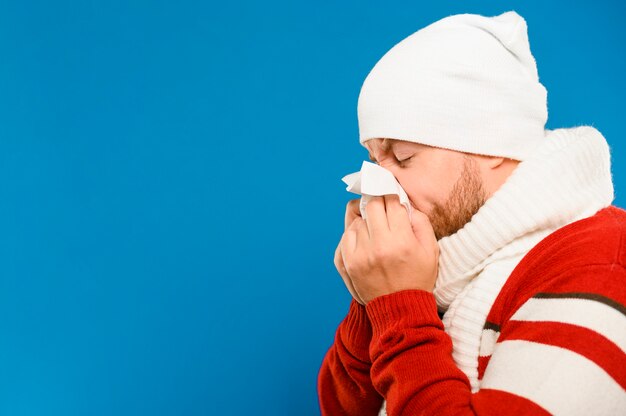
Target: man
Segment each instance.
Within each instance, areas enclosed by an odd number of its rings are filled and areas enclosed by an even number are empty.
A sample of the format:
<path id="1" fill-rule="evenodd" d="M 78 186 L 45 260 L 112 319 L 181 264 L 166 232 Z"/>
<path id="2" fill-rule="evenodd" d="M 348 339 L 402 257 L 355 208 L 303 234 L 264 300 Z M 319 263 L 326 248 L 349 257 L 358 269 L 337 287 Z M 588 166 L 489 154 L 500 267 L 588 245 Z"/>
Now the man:
<path id="1" fill-rule="evenodd" d="M 493 17 L 465 14 L 446 17 L 409 36 L 386 53 L 370 72 L 362 87 L 358 102 L 360 142 L 367 148 L 373 161 L 391 171 L 408 195 L 413 209 L 412 222 L 395 194 L 374 198 L 366 205 L 367 221 L 361 219 L 357 200 L 350 201 L 346 209 L 345 230 L 335 254 L 335 266 L 353 297 L 347 316 L 339 326 L 319 372 L 318 391 L 322 415 L 391 415 L 530 414 L 605 415 L 626 414 L 626 211 L 611 204 L 614 198 L 608 143 L 599 131 L 589 126 L 551 130 L 544 129 L 547 118 L 547 92 L 538 79 L 535 61 L 530 51 L 525 20 L 513 11 Z"/>

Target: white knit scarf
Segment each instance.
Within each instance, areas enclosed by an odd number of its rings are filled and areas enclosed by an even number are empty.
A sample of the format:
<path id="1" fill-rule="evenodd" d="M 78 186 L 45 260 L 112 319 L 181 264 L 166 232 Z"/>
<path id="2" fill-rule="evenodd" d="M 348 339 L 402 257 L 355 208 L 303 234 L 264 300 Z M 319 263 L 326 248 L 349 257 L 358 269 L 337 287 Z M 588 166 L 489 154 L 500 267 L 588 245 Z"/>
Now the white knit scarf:
<path id="1" fill-rule="evenodd" d="M 546 130 L 546 139 L 533 153 L 530 157 L 521 162 L 505 182 L 485 203 L 465 226 L 454 234 L 440 239 L 439 272 L 434 291 L 439 309 L 445 310 L 471 280 L 477 276 L 493 258 L 495 254 L 530 233 L 555 230 L 574 221 L 591 216 L 601 209 L 610 205 L 614 198 L 614 193 L 610 168 L 610 156 L 608 144 L 600 132 L 590 125 L 564 129 Z"/>
<path id="2" fill-rule="evenodd" d="M 443 318 L 444 328 L 453 340 L 453 358 L 458 367 L 468 376 L 473 393 L 480 389 L 477 370 L 482 330 L 486 317 L 498 293 L 517 264 L 538 242 L 561 227 L 592 215 L 611 204 L 614 198 L 609 147 L 601 133 L 590 125 L 545 131 L 547 139 L 533 151 L 532 155 L 520 163 L 504 183 L 485 203 L 465 226 L 454 234 L 440 239 L 439 275 L 433 290 L 439 309 L 446 312 Z M 379 414 L 385 415 L 385 405 Z"/>

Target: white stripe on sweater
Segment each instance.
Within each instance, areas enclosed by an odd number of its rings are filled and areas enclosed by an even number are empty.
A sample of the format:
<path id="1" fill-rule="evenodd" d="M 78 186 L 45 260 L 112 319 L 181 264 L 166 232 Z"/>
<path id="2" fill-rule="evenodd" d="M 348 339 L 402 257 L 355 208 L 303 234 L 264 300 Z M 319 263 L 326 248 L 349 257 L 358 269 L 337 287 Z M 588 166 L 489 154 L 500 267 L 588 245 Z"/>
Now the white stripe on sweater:
<path id="1" fill-rule="evenodd" d="M 563 348 L 521 340 L 510 340 L 497 344 L 481 384 L 481 389 L 494 389 L 508 392 L 529 399 L 549 412 L 558 415 L 620 415 L 626 408 L 626 393 L 616 381 L 600 367 L 583 356 Z"/>
<path id="2" fill-rule="evenodd" d="M 574 298 L 530 298 L 509 320 L 525 321 L 560 322 L 580 326 L 595 331 L 608 339 L 620 347 L 622 351 L 626 352 L 626 316 L 614 308 L 605 304 L 594 300 Z"/>
<path id="3" fill-rule="evenodd" d="M 500 334 L 501 333 L 491 329 L 484 329 L 482 333 L 479 356 L 488 356 L 492 355 L 495 345 Z"/>
<path id="4" fill-rule="evenodd" d="M 453 360 L 469 379 L 472 393 L 479 390 L 478 363 L 484 323 L 500 290 L 519 260 L 547 235 L 566 225 L 591 216 L 611 204 L 614 198 L 609 147 L 601 133 L 590 125 L 545 131 L 547 140 L 532 156 L 524 160 L 463 228 L 451 235 L 440 239 L 439 273 L 433 293 L 441 310 L 447 310 L 443 318 L 445 329 L 453 341 Z M 490 340 L 485 339 L 483 351 L 491 350 Z M 387 415 L 383 408 L 380 415 Z"/>

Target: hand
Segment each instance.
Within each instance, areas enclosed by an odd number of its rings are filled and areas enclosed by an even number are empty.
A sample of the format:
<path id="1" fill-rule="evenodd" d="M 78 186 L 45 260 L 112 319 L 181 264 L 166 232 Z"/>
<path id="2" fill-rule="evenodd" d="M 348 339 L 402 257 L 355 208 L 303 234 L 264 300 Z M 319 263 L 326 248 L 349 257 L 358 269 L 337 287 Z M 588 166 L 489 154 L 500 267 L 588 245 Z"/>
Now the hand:
<path id="1" fill-rule="evenodd" d="M 340 241 L 336 249 L 334 257 L 334 263 L 336 268 L 353 298 L 362 305 L 366 305 L 355 291 L 350 278 L 346 270 L 340 248 L 341 243 Z M 344 233 L 350 226 L 356 218 L 361 218 L 359 205 L 360 203 L 360 199 L 354 199 L 349 201 L 346 207 Z"/>
<path id="2" fill-rule="evenodd" d="M 382 197 L 373 197 L 366 206 L 367 222 L 358 215 L 345 230 L 339 245 L 339 250 L 350 286 L 346 283 L 351 293 L 355 293 L 363 304 L 377 297 L 404 290 L 417 289 L 432 292 L 438 273 L 439 247 L 428 217 L 414 208 L 411 223 L 405 207 L 401 205 L 397 195 L 386 195 Z"/>

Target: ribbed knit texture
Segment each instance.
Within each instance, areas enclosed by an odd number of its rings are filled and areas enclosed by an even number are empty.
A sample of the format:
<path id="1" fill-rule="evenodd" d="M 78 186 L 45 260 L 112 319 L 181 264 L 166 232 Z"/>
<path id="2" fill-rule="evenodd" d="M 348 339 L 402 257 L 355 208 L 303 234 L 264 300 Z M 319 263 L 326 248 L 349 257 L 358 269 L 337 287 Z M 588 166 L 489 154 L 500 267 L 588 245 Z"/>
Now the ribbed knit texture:
<path id="1" fill-rule="evenodd" d="M 357 104 L 360 143 L 375 138 L 389 137 L 463 152 L 506 157 L 522 161 L 545 140 L 544 129 L 547 118 L 547 91 L 539 81 L 535 60 L 530 50 L 526 21 L 513 10 L 496 16 L 490 17 L 474 14 L 459 14 L 445 17 L 419 30 L 401 41 L 388 51 L 376 64 L 363 82 Z"/>
<path id="2" fill-rule="evenodd" d="M 327 352 L 325 360 L 329 365 L 323 367 L 320 372 L 320 381 L 318 389 L 332 391 L 338 389 L 335 380 L 343 380 L 341 388 L 349 392 L 347 397 L 340 398 L 335 394 L 320 404 L 322 413 L 327 414 L 336 414 L 335 409 L 343 407 L 347 413 L 357 413 L 361 416 L 375 416 L 384 399 L 376 391 L 371 381 L 370 374 L 371 361 L 369 355 L 369 346 L 372 335 L 371 325 L 368 319 L 365 306 L 361 305 L 352 298 L 348 313 L 336 330 L 334 343 L 335 347 Z M 359 409 L 370 409 L 365 412 Z"/>
<path id="3" fill-rule="evenodd" d="M 439 309 L 446 312 L 443 318 L 444 328 L 453 340 L 452 356 L 456 364 L 468 377 L 473 393 L 479 389 L 478 360 L 482 331 L 486 316 L 504 283 L 520 261 L 537 243 L 556 230 L 575 221 L 592 216 L 601 209 L 610 205 L 614 198 L 608 143 L 598 130 L 591 126 L 546 130 L 547 140 L 516 168 L 506 181 L 486 202 L 466 225 L 455 234 L 440 239 L 439 273 L 434 291 Z M 379 415 L 385 415 L 384 406 Z"/>
<path id="4" fill-rule="evenodd" d="M 366 347 L 369 342 L 363 342 L 363 339 L 369 340 L 371 336 L 371 325 L 368 319 L 365 307 L 352 299 L 350 304 L 349 311 L 343 324 L 342 330 L 336 334 L 341 337 L 344 344 L 354 346 L 365 346 L 364 348 L 360 349 L 355 348 L 349 352 L 362 361 L 370 361 L 368 348 Z M 367 330 L 363 332 L 362 328 L 366 328 Z"/>
<path id="5" fill-rule="evenodd" d="M 439 321 L 435 302 L 431 293 L 426 291 L 405 290 L 400 292 L 395 293 L 393 297 L 391 295 L 381 296 L 374 299 L 367 304 L 366 308 L 370 321 L 374 338 L 379 337 L 385 330 L 388 326 L 396 324 L 398 318 L 407 315 L 423 317 L 423 323 L 429 323 L 435 321 Z M 420 302 L 410 302 L 417 297 L 420 298 Z M 398 298 L 403 302 L 397 303 Z"/>
<path id="6" fill-rule="evenodd" d="M 452 339 L 444 330 L 432 293 L 422 290 L 406 290 L 378 297 L 369 302 L 365 308 L 371 326 L 353 324 L 363 318 L 361 309 L 352 309 L 337 331 L 354 331 L 358 333 L 336 337 L 321 366 L 318 383 L 321 414 L 325 416 L 359 416 L 376 415 L 383 406 L 383 396 L 390 415 L 398 416 L 429 415 L 451 416 L 534 415 L 610 416 L 625 414 L 626 410 L 626 218 L 626 210 L 610 205 L 589 217 L 560 228 L 542 240 L 523 258 L 509 277 L 496 298 L 484 323 L 479 362 L 480 389 L 474 392 L 467 376 L 458 367 L 452 356 Z M 368 347 L 370 363 L 355 356 L 354 352 Z"/>
<path id="7" fill-rule="evenodd" d="M 536 232 L 544 234 L 577 220 L 591 216 L 599 210 L 611 204 L 614 198 L 614 193 L 610 169 L 610 156 L 608 144 L 600 132 L 591 126 L 546 130 L 547 140 L 526 160 L 521 162 L 505 182 L 485 203 L 466 225 L 454 234 L 439 240 L 440 253 L 438 277 L 434 291 L 440 309 L 445 310 L 466 285 L 490 263 L 529 250 L 528 244 L 524 244 L 521 240 Z"/>

